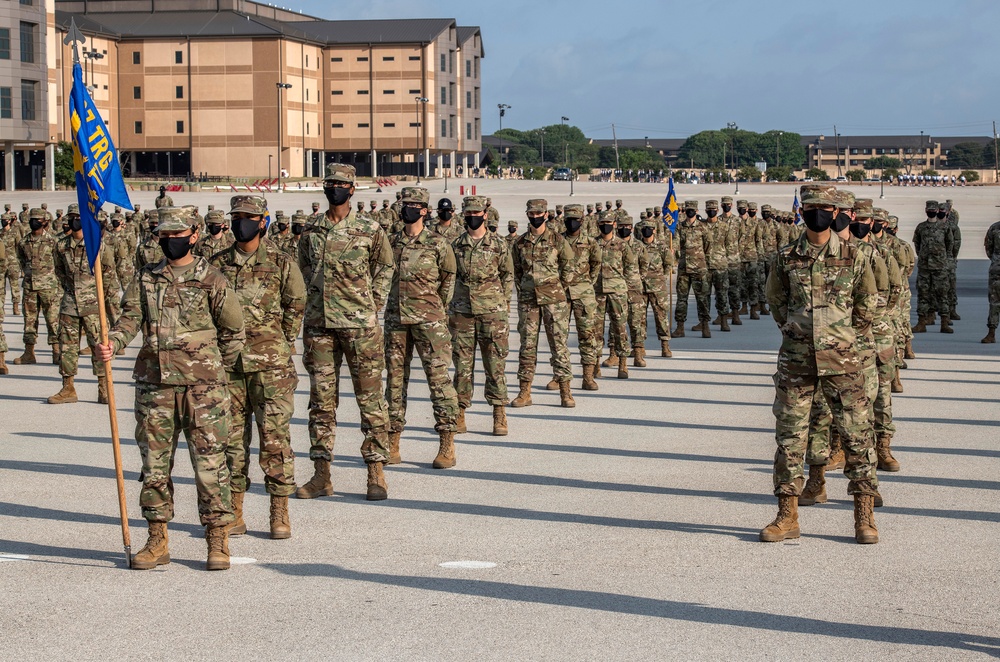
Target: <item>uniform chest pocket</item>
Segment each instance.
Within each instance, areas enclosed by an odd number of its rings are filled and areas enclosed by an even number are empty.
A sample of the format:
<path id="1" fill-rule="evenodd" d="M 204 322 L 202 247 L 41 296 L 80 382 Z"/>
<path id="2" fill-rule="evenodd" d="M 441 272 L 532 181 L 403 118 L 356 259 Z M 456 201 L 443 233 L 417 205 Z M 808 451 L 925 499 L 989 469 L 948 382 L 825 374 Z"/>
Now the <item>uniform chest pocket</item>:
<path id="1" fill-rule="evenodd" d="M 248 292 L 247 300 L 250 306 L 257 308 L 268 308 L 274 305 L 275 298 L 269 294 L 280 291 L 279 276 L 279 270 L 274 266 L 270 265 L 254 266 L 252 273 L 252 283 Z"/>
<path id="2" fill-rule="evenodd" d="M 429 274 L 436 273 L 437 267 L 436 257 L 432 251 L 423 249 L 419 247 L 413 248 L 404 248 L 401 252 L 398 266 L 401 282 L 407 282 L 419 279 L 422 275 L 426 277 Z"/>
<path id="3" fill-rule="evenodd" d="M 184 283 L 176 288 L 177 305 L 180 312 L 180 320 L 184 320 L 191 319 L 193 314 L 200 309 L 207 309 L 206 301 L 208 294 L 208 287 L 200 283 Z"/>

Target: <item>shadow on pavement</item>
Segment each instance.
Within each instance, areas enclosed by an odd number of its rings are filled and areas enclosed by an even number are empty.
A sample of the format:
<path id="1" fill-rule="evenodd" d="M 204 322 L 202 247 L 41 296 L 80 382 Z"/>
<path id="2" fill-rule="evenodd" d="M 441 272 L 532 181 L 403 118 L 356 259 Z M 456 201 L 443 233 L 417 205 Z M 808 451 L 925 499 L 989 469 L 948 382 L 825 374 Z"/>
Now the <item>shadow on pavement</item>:
<path id="1" fill-rule="evenodd" d="M 455 441 L 459 445 L 471 445 L 489 447 L 498 447 L 545 451 L 617 456 L 647 459 L 657 459 L 740 464 L 758 464 L 772 466 L 772 460 L 726 457 L 720 456 L 665 452 L 648 451 L 620 448 L 613 448 L 520 442 L 512 441 L 480 441 L 468 439 L 463 435 Z"/>

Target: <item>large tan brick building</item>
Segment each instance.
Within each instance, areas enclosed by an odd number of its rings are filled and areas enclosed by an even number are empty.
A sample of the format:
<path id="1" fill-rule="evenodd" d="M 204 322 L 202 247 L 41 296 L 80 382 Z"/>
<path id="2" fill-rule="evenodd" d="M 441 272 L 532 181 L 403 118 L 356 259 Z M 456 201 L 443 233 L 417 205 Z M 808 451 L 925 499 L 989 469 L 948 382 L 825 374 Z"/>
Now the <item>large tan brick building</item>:
<path id="1" fill-rule="evenodd" d="M 245 0 L 55 0 L 49 40 L 52 84 L 48 88 L 51 142 L 69 140 L 67 95 L 72 82 L 72 49 L 63 43 L 72 18 L 87 40 L 81 47 L 85 79 L 119 149 L 126 175 L 167 177 L 276 177 L 280 166 L 292 177 L 320 177 L 324 164 L 337 161 L 356 164 L 360 175 L 379 176 L 416 173 L 417 163 L 453 169 L 475 166 L 481 149 L 481 62 L 484 52 L 479 28 L 458 26 L 452 19 L 329 21 Z"/>

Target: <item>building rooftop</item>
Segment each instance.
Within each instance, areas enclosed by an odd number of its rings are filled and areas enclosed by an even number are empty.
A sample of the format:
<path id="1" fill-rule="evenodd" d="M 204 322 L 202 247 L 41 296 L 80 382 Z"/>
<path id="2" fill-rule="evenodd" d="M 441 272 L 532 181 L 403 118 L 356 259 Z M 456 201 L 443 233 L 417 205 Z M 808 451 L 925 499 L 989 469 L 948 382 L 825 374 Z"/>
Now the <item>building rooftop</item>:
<path id="1" fill-rule="evenodd" d="M 314 39 L 329 44 L 428 43 L 435 40 L 444 31 L 457 25 L 453 19 L 389 19 L 385 20 L 306 21 L 290 22 L 283 24 L 304 32 Z"/>

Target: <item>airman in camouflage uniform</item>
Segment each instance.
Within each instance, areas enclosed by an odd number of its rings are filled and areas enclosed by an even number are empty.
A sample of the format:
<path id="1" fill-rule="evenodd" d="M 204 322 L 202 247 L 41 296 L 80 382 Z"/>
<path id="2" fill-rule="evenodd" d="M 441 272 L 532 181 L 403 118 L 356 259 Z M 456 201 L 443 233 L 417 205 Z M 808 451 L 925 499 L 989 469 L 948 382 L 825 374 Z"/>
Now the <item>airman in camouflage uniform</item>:
<path id="1" fill-rule="evenodd" d="M 671 336 L 676 338 L 685 336 L 685 323 L 687 318 L 689 294 L 693 288 L 696 300 L 699 323 L 694 330 L 701 330 L 703 338 L 711 338 L 710 324 L 709 291 L 707 255 L 710 246 L 706 224 L 698 217 L 698 202 L 694 200 L 684 201 L 685 218 L 678 223 L 678 249 L 679 255 L 677 284 L 676 288 L 677 298 L 675 313 L 675 329 Z"/>
<path id="2" fill-rule="evenodd" d="M 23 355 L 13 360 L 16 365 L 35 364 L 37 360 L 34 353 L 40 309 L 45 318 L 49 342 L 53 353 L 53 363 L 59 363 L 59 311 L 62 295 L 59 282 L 55 272 L 55 260 L 57 241 L 47 230 L 47 222 L 39 209 L 34 217 L 29 220 L 30 233 L 17 245 L 17 257 L 23 277 L 24 326 L 23 339 L 25 349 Z"/>
<path id="3" fill-rule="evenodd" d="M 159 224 L 158 214 L 154 211 L 153 213 L 148 215 L 147 223 L 148 227 L 148 233 L 145 238 L 137 247 L 136 252 L 135 264 L 137 273 L 143 269 L 146 265 L 156 265 L 164 259 L 164 255 L 157 236 L 155 229 Z"/>
<path id="4" fill-rule="evenodd" d="M 20 230 L 20 225 L 16 214 L 8 210 L 10 206 L 6 205 L 7 210 L 0 216 L 0 242 L 4 245 L 5 259 L 0 262 L 0 307 L 2 307 L 5 300 L 7 283 L 9 283 L 13 306 L 13 314 L 20 315 L 21 289 L 20 284 L 21 272 L 17 256 L 17 246 L 23 237 Z"/>
<path id="5" fill-rule="evenodd" d="M 639 271 L 643 286 L 643 295 L 644 299 L 641 314 L 641 323 L 645 326 L 649 308 L 652 308 L 656 333 L 661 343 L 661 357 L 671 357 L 672 353 L 669 346 L 670 331 L 668 277 L 674 266 L 674 255 L 667 245 L 659 240 L 657 236 L 663 224 L 657 226 L 657 221 L 647 218 L 646 222 L 637 226 L 639 241 L 637 247 Z"/>
<path id="6" fill-rule="evenodd" d="M 729 196 L 723 196 L 720 201 L 722 212 L 719 217 L 719 222 L 728 225 L 728 231 L 725 244 L 728 261 L 728 293 L 729 307 L 732 324 L 741 326 L 740 313 L 740 295 L 742 288 L 742 263 L 739 238 L 740 232 L 740 219 L 737 215 L 732 213 L 733 203 L 733 198 Z"/>
<path id="7" fill-rule="evenodd" d="M 848 491 L 855 497 L 855 536 L 858 543 L 875 543 L 879 539 L 872 512 L 875 490 L 872 484 L 874 469 L 869 400 L 865 390 L 860 358 L 855 348 L 857 336 L 871 324 L 877 299 L 873 275 L 857 245 L 843 241 L 829 229 L 838 210 L 833 186 L 803 187 L 801 200 L 809 229 L 802 238 L 780 249 L 767 283 L 767 297 L 783 337 L 774 379 L 776 390 L 774 409 L 778 450 L 775 455 L 774 484 L 780 507 L 776 519 L 761 531 L 760 539 L 768 543 L 799 537 L 798 500 L 803 484 L 803 469 L 812 400 L 817 388 L 825 395 L 848 452 L 845 473 L 850 480 Z M 821 316 L 814 313 L 813 301 L 827 301 Z"/>
<path id="8" fill-rule="evenodd" d="M 388 439 L 388 409 L 382 389 L 382 372 L 386 364 L 382 333 L 377 324 L 377 313 L 388 296 L 394 271 L 392 248 L 377 222 L 359 220 L 351 209 L 350 198 L 354 192 L 355 168 L 344 164 L 329 164 L 323 190 L 331 204 L 327 213 L 316 220 L 299 243 L 299 263 L 307 288 L 307 297 L 303 336 L 305 347 L 303 362 L 310 375 L 309 429 L 311 442 L 310 455 L 315 467 L 315 475 L 295 493 L 301 499 L 333 494 L 330 472 L 337 421 L 339 367 L 346 358 L 361 416 L 361 429 L 365 437 L 361 450 L 368 469 L 367 500 L 380 500 L 388 498 L 383 466 L 389 458 Z"/>
<path id="9" fill-rule="evenodd" d="M 962 237 L 959 225 L 959 213 L 953 208 L 951 199 L 939 204 L 939 213 L 942 205 L 946 212 L 945 219 L 951 232 L 951 252 L 948 258 L 948 301 L 950 310 L 949 317 L 951 321 L 956 321 L 961 319 L 957 311 L 957 272 L 958 258 L 962 242 Z"/>
<path id="10" fill-rule="evenodd" d="M 77 373 L 82 328 L 91 349 L 99 344 L 101 339 L 96 282 L 96 277 L 91 272 L 84 243 L 78 205 L 73 204 L 68 207 L 67 216 L 71 224 L 72 234 L 59 240 L 54 257 L 55 273 L 63 290 L 59 321 L 61 353 L 60 372 L 63 381 L 61 390 L 48 398 L 49 404 L 73 403 L 78 401 L 73 379 Z M 109 292 L 115 292 L 119 289 L 113 252 L 107 244 L 102 244 L 99 257 L 105 289 Z M 108 403 L 107 385 L 104 364 L 92 355 L 93 372 L 98 378 L 98 403 Z"/>
<path id="11" fill-rule="evenodd" d="M 499 223 L 500 219 L 500 215 L 498 210 L 492 206 L 492 202 L 490 198 L 486 198 L 486 222 L 488 227 L 492 221 L 494 223 Z"/>
<path id="12" fill-rule="evenodd" d="M 198 242 L 194 248 L 193 253 L 197 256 L 208 258 L 232 246 L 234 239 L 229 231 L 229 225 L 222 210 L 213 210 L 206 215 L 206 233 Z"/>
<path id="13" fill-rule="evenodd" d="M 304 228 L 305 218 L 304 210 L 298 209 L 292 216 L 285 221 L 286 225 L 284 229 L 280 228 L 278 234 L 271 238 L 272 243 L 282 252 L 291 257 L 297 263 L 297 250 L 298 236 L 292 230 L 296 219 L 301 219 Z"/>
<path id="14" fill-rule="evenodd" d="M 918 295 L 918 323 L 913 329 L 914 333 L 926 332 L 928 324 L 933 323 L 934 314 L 938 312 L 941 316 L 940 332 L 945 333 L 954 333 L 950 323 L 949 262 L 955 253 L 952 243 L 953 235 L 945 219 L 946 211 L 941 209 L 937 201 L 928 200 L 925 207 L 927 219 L 918 225 L 914 233 L 913 243 L 918 259 L 917 291 Z"/>
<path id="15" fill-rule="evenodd" d="M 602 235 L 598 242 L 601 252 L 601 264 L 595 286 L 598 313 L 597 318 L 596 333 L 599 341 L 598 358 L 603 351 L 604 329 L 605 316 L 610 317 L 609 339 L 611 346 L 609 347 L 610 357 L 604 366 L 611 367 L 617 362 L 617 376 L 620 380 L 628 378 L 626 325 L 629 287 L 639 276 L 637 259 L 631 247 L 615 234 L 616 224 L 613 213 L 606 212 L 598 224 Z M 595 373 L 600 376 L 599 370 Z"/>
<path id="16" fill-rule="evenodd" d="M 166 194 L 166 187 L 161 185 L 159 188 L 159 195 L 154 200 L 154 205 L 157 210 L 164 207 L 173 207 L 174 205 L 172 198 Z"/>
<path id="17" fill-rule="evenodd" d="M 508 234 L 504 238 L 507 244 L 509 249 L 512 248 L 513 244 L 517 239 L 519 235 L 518 232 L 518 221 L 508 221 Z"/>
<path id="18" fill-rule="evenodd" d="M 452 244 L 457 269 L 454 293 L 448 310 L 452 347 L 452 359 L 455 367 L 454 384 L 460 408 L 457 423 L 458 433 L 466 433 L 465 410 L 470 407 L 473 393 L 473 370 L 477 345 L 482 353 L 485 376 L 485 398 L 493 407 L 493 435 L 505 436 L 508 430 L 505 409 L 508 399 L 504 368 L 509 349 L 509 319 L 511 288 L 514 275 L 508 242 L 485 228 L 485 197 L 469 196 L 463 199 L 463 212 L 466 230 Z"/>
<path id="19" fill-rule="evenodd" d="M 395 196 L 395 200 L 390 206 L 390 210 L 392 211 L 394 218 L 394 222 L 398 222 L 400 218 L 400 213 L 402 206 L 402 202 L 401 200 L 402 196 L 401 191 L 397 191 Z"/>
<path id="20" fill-rule="evenodd" d="M 637 268 L 631 276 L 626 278 L 628 287 L 627 298 L 627 322 L 631 344 L 629 355 L 633 355 L 633 366 L 638 367 L 646 367 L 644 348 L 646 336 L 646 307 L 643 283 L 641 277 L 642 265 L 638 263 L 640 253 L 639 248 L 639 241 L 633 238 L 633 219 L 625 212 L 620 210 L 617 216 L 617 223 L 616 234 L 636 258 Z M 612 328 L 608 333 L 614 333 Z M 611 344 L 617 344 L 612 340 Z M 605 367 L 611 367 L 610 363 Z"/>
<path id="21" fill-rule="evenodd" d="M 594 377 L 600 354 L 599 349 L 601 342 L 597 335 L 598 311 L 594 286 L 599 276 L 602 263 L 602 252 L 595 238 L 583 232 L 583 205 L 569 204 L 564 209 L 566 230 L 563 236 L 575 255 L 567 270 L 566 287 L 569 316 L 575 318 L 583 375 L 582 389 L 587 390 L 599 390 Z M 547 385 L 550 391 L 558 388 L 558 383 L 554 380 Z M 565 327 L 569 328 L 570 319 L 566 318 Z M 605 311 L 600 310 L 601 318 Z"/>
<path id="22" fill-rule="evenodd" d="M 426 226 L 433 231 L 433 232 L 445 238 L 449 245 L 454 241 L 463 233 L 463 226 L 461 220 L 454 218 L 454 209 L 451 200 L 447 198 L 442 198 L 438 203 L 437 214 L 433 223 Z"/>
<path id="23" fill-rule="evenodd" d="M 987 323 L 988 334 L 980 341 L 985 344 L 991 344 L 996 342 L 996 329 L 1000 321 L 1000 221 L 990 226 L 988 230 L 984 241 L 985 251 L 990 263 L 988 274 L 988 302 L 989 306 Z"/>
<path id="24" fill-rule="evenodd" d="M 450 468 L 456 465 L 454 439 L 459 408 L 456 392 L 448 372 L 452 350 L 446 310 L 454 289 L 456 267 L 454 255 L 447 239 L 423 226 L 429 214 L 429 194 L 426 188 L 406 187 L 402 191 L 404 229 L 390 239 L 396 266 L 385 311 L 386 398 L 389 410 L 389 433 L 390 464 L 400 461 L 399 446 L 401 434 L 405 426 L 410 369 L 415 348 L 419 355 L 427 378 L 439 440 L 439 451 L 433 462 L 433 468 Z"/>
<path id="25" fill-rule="evenodd" d="M 574 407 L 570 384 L 572 373 L 567 342 L 569 305 L 566 300 L 566 285 L 569 266 L 574 257 L 573 250 L 562 236 L 546 227 L 547 202 L 542 199 L 527 200 L 527 216 L 530 228 L 516 240 L 512 248 L 512 258 L 518 298 L 518 328 L 520 344 L 518 377 L 520 389 L 519 394 L 511 403 L 512 408 L 531 406 L 531 387 L 537 361 L 537 349 L 540 326 L 544 326 L 551 352 L 551 361 L 554 379 L 559 383 L 561 406 Z M 490 206 L 486 208 L 488 218 Z"/>
<path id="26" fill-rule="evenodd" d="M 727 245 L 730 226 L 720 222 L 717 217 L 719 205 L 717 200 L 707 200 L 706 209 L 705 229 L 708 243 L 705 255 L 708 269 L 708 276 L 706 284 L 706 296 L 709 300 L 714 287 L 716 308 L 718 316 L 712 323 L 719 324 L 722 331 L 730 331 L 728 320 L 729 314 L 728 275 L 729 257 Z"/>
<path id="27" fill-rule="evenodd" d="M 185 209 L 160 207 L 157 231 L 168 259 L 142 269 L 124 297 L 122 315 L 109 334 L 109 343 L 94 350 L 103 361 L 110 361 L 115 351 L 128 345 L 141 330 L 144 338 L 134 367 L 136 436 L 142 459 L 142 488 L 140 494 L 141 512 L 149 524 L 149 538 L 145 547 L 132 560 L 133 569 L 150 569 L 169 562 L 167 524 L 174 516 L 174 489 L 171 476 L 179 433 L 184 431 L 192 461 L 201 523 L 206 527 L 208 571 L 230 568 L 227 528 L 234 520 L 231 502 L 230 472 L 224 456 L 230 430 L 230 400 L 227 385 L 227 371 L 233 371 L 244 345 L 245 335 L 239 300 L 223 275 L 206 260 L 190 253 L 196 239 L 194 217 Z"/>
<path id="28" fill-rule="evenodd" d="M 758 249 L 758 256 L 760 261 L 763 280 L 766 281 L 769 275 L 771 264 L 775 258 L 777 246 L 777 229 L 776 210 L 770 205 L 761 205 L 760 238 L 761 243 Z M 766 301 L 760 311 L 763 315 L 769 314 Z"/>
<path id="29" fill-rule="evenodd" d="M 912 294 L 909 280 L 916 265 L 916 256 L 911 245 L 904 240 L 898 237 L 898 217 L 889 214 L 888 228 L 889 242 L 893 248 L 896 260 L 900 267 L 903 289 L 900 299 L 898 314 L 899 337 L 897 339 L 897 348 L 898 360 L 901 368 L 907 368 L 905 360 L 915 358 L 912 349 L 912 330 L 910 324 Z M 893 392 L 902 392 L 900 383 L 900 389 Z"/>
<path id="30" fill-rule="evenodd" d="M 231 427 L 226 448 L 226 457 L 230 475 L 234 521 L 229 535 L 242 535 L 247 529 L 243 514 L 243 498 L 250 485 L 249 463 L 252 434 L 251 422 L 255 417 L 260 441 L 259 464 L 264 475 L 265 490 L 270 496 L 270 535 L 273 540 L 291 537 L 287 497 L 295 492 L 294 459 L 290 436 L 290 427 L 298 376 L 292 361 L 292 348 L 299 331 L 305 306 L 305 287 L 298 265 L 264 237 L 267 206 L 263 197 L 239 195 L 231 198 L 232 224 L 258 228 L 258 234 L 245 242 L 237 243 L 212 257 L 209 262 L 224 275 L 241 303 L 246 339 L 239 359 L 228 373 Z M 251 235 L 240 228 L 241 239 Z"/>
<path id="31" fill-rule="evenodd" d="M 737 243 L 741 262 L 740 287 L 741 314 L 749 314 L 752 320 L 759 319 L 758 300 L 758 293 L 761 288 L 760 279 L 756 236 L 759 231 L 756 218 L 749 216 L 749 201 L 737 199 L 737 208 L 738 216 L 735 222 L 737 226 Z"/>
<path id="32" fill-rule="evenodd" d="M 5 375 L 10 372 L 6 365 L 5 357 L 8 347 L 3 329 L 3 324 L 5 312 L 5 291 L 0 290 L 0 375 Z M 5 264 L 7 260 L 7 250 L 4 243 L 0 241 L 0 265 Z"/>

